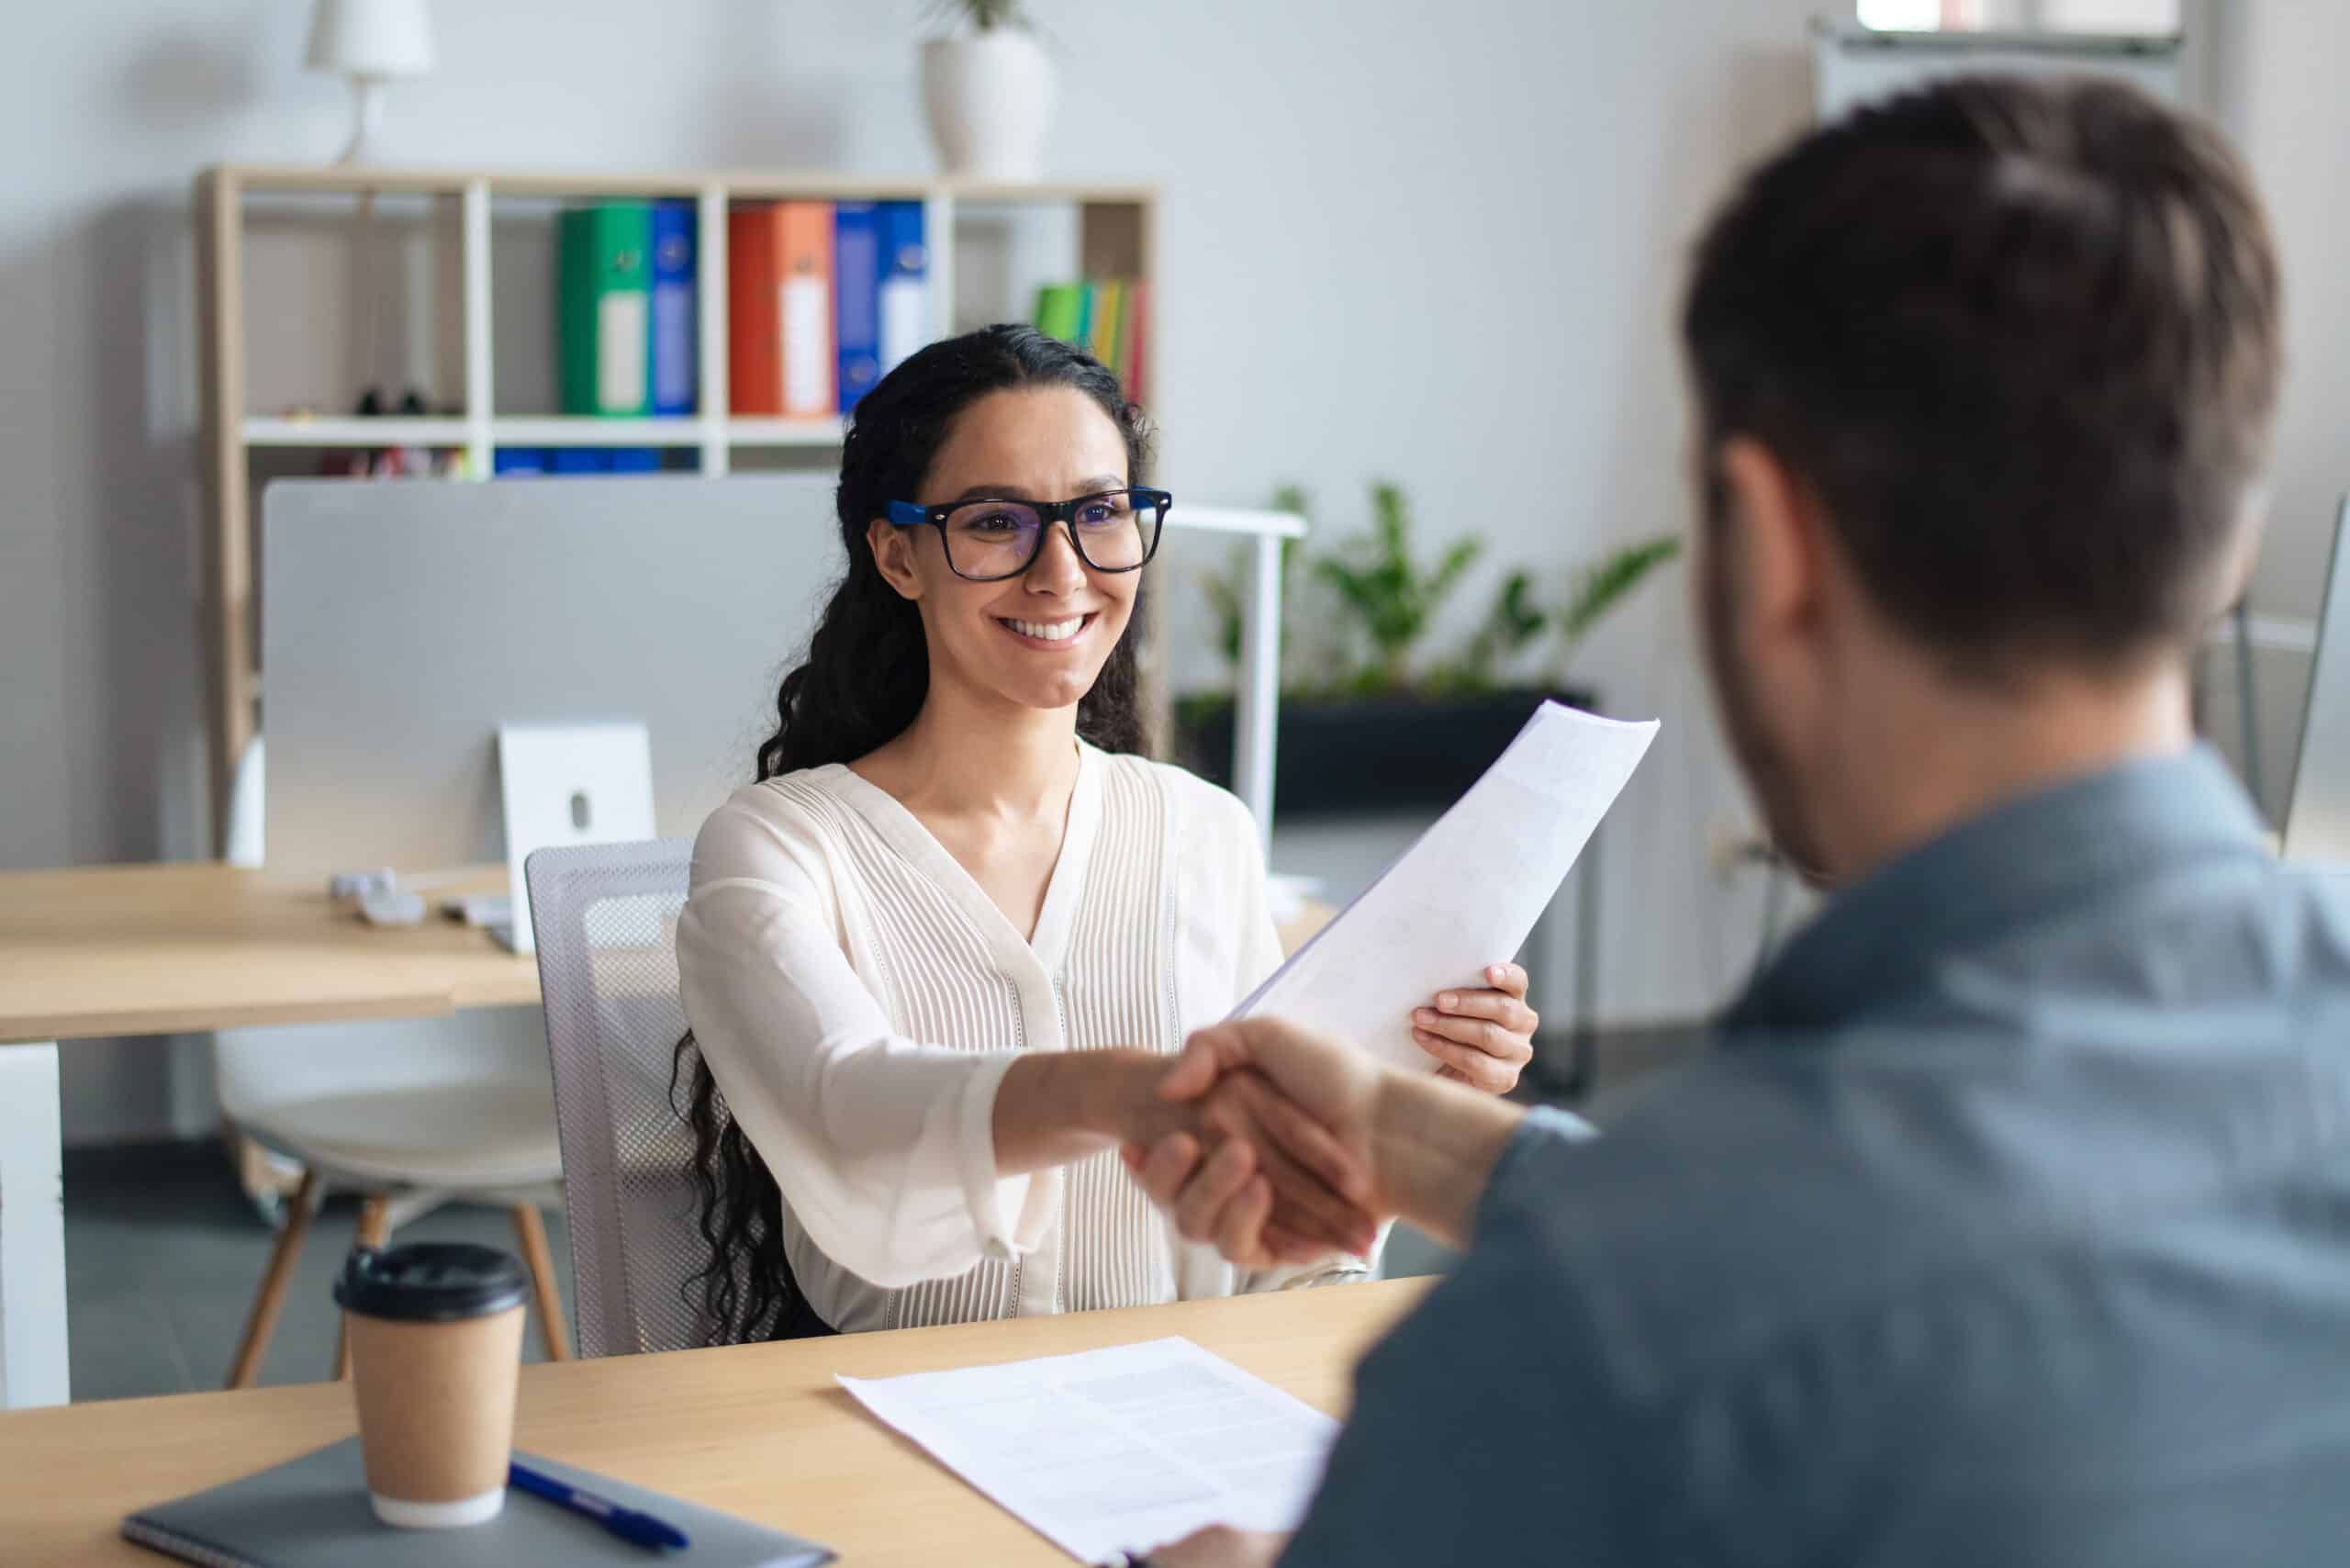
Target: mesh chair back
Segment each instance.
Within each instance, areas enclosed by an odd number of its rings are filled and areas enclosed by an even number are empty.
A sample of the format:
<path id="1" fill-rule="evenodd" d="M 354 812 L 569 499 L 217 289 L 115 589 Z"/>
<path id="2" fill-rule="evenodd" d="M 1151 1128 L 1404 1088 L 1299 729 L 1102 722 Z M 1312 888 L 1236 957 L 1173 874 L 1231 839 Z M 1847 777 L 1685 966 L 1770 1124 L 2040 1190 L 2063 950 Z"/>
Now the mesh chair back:
<path id="1" fill-rule="evenodd" d="M 677 1350 L 708 1343 L 702 1315 L 687 1301 L 686 1282 L 705 1262 L 708 1250 L 696 1227 L 691 1134 L 668 1097 L 673 1055 L 686 1021 L 678 996 L 675 931 L 688 889 L 690 840 L 679 839 L 538 850 L 524 864 L 555 1092 L 572 1248 L 578 1353 L 584 1357 Z"/>

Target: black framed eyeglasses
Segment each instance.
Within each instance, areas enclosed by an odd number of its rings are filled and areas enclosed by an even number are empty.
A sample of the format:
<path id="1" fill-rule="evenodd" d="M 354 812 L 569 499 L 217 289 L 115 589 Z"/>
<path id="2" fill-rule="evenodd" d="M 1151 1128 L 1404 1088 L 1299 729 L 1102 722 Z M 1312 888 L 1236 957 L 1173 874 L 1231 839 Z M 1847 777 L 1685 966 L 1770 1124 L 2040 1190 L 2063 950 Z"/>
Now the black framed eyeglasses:
<path id="1" fill-rule="evenodd" d="M 977 581 L 1001 581 L 1024 573 L 1036 555 L 1048 527 L 1056 521 L 1065 524 L 1080 558 L 1095 571 L 1123 572 L 1139 569 L 1155 553 L 1172 498 L 1167 491 L 1135 487 L 1051 503 L 1005 498 L 973 498 L 936 507 L 895 500 L 887 503 L 887 521 L 902 528 L 934 526 L 940 531 L 949 566 L 959 577 Z"/>

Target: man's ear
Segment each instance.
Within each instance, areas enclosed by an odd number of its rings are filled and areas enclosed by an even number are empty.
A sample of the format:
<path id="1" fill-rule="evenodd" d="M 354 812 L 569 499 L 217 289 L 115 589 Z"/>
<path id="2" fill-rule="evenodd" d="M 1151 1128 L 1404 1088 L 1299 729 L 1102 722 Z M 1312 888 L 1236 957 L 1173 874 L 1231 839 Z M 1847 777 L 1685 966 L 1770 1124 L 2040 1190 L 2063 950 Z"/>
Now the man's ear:
<path id="1" fill-rule="evenodd" d="M 2211 580 L 2211 593 L 2203 613 L 2214 619 L 2226 613 L 2247 591 L 2265 536 L 2270 496 L 2267 487 L 2264 483 L 2249 489 L 2240 502 L 2234 530 Z"/>
<path id="2" fill-rule="evenodd" d="M 914 564 L 914 549 L 919 530 L 899 527 L 878 518 L 869 522 L 867 539 L 879 574 L 901 597 L 914 601 L 923 597 L 923 586 Z"/>
<path id="3" fill-rule="evenodd" d="M 1724 441 L 1717 457 L 1717 471 L 1725 492 L 1723 526 L 1739 531 L 1736 546 L 1743 570 L 1740 617 L 1756 635 L 1776 638 L 1808 630 L 1821 608 L 1825 558 L 1824 521 L 1815 497 L 1769 447 L 1742 434 Z"/>

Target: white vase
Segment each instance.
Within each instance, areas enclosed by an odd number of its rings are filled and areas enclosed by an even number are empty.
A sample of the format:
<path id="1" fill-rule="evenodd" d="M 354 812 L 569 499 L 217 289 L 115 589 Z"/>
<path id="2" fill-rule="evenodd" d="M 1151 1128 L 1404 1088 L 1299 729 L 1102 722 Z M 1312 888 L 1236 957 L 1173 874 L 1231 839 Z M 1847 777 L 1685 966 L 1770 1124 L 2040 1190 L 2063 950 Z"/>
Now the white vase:
<path id="1" fill-rule="evenodd" d="M 1051 60 L 1030 32 L 1015 28 L 994 28 L 970 36 L 928 39 L 922 48 L 922 78 L 929 127 L 946 174 L 993 180 L 1031 181 L 1041 176 L 1044 141 L 1054 106 L 1055 77 Z"/>

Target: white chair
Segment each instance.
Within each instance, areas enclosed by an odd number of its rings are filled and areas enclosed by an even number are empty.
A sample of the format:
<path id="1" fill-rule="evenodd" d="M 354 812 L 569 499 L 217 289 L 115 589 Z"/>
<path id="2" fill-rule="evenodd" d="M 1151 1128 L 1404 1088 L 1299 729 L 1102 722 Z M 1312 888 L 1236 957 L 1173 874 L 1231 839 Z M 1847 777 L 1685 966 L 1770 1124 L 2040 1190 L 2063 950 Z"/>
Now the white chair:
<path id="1" fill-rule="evenodd" d="M 710 1342 L 691 1280 L 706 1260 L 689 1171 L 694 1140 L 671 1101 L 673 1053 L 687 1023 L 678 998 L 675 927 L 688 890 L 690 841 L 681 839 L 539 850 L 525 864 L 565 1164 L 579 1354 L 588 1357 L 685 1349 Z"/>
<path id="2" fill-rule="evenodd" d="M 393 1230 L 451 1201 L 488 1202 L 509 1207 L 522 1257 L 532 1275 L 541 1329 L 551 1359 L 569 1359 L 568 1334 L 540 1206 L 554 1200 L 563 1168 L 540 1030 L 530 1008 L 470 1013 L 453 1019 L 222 1030 L 213 1039 L 216 1085 L 223 1114 L 237 1129 L 302 1172 L 244 1328 L 228 1383 L 246 1387 L 257 1376 L 311 1221 L 330 1192 L 353 1192 L 363 1198 L 355 1245 L 384 1246 Z M 257 740 L 241 761 L 231 797 L 229 861 L 259 865 L 263 745 Z M 336 1376 L 348 1375 L 348 1346 L 338 1345 Z"/>

